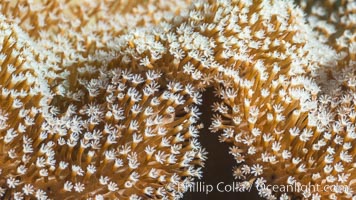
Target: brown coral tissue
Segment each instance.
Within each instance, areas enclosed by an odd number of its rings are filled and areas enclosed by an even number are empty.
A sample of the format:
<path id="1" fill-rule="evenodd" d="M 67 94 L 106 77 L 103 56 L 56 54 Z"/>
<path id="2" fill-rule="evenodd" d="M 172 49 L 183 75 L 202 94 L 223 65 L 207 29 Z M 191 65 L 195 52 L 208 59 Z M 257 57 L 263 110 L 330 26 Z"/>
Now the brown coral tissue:
<path id="1" fill-rule="evenodd" d="M 82 199 L 86 200 L 207 199 L 244 199 L 293 200 L 356 199 L 356 78 L 356 1 L 350 0 L 116 0 L 0 0 L 0 199 L 9 200 L 73 200 Z"/>

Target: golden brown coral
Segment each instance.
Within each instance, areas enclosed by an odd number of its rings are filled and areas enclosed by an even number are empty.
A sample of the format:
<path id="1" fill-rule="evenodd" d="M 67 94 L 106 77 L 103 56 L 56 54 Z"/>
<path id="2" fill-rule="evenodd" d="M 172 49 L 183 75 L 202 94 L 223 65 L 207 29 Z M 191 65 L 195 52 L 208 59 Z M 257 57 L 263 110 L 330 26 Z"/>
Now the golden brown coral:
<path id="1" fill-rule="evenodd" d="M 135 199 L 150 198 L 154 199 L 171 198 L 179 198 L 191 183 L 193 177 L 201 177 L 200 169 L 194 166 L 202 166 L 205 159 L 205 153 L 197 140 L 199 128 L 196 123 L 199 113 L 194 104 L 200 104 L 200 96 L 191 85 L 182 85 L 178 82 L 170 82 L 165 90 L 159 83 L 161 74 L 149 70 L 144 78 L 138 74 L 132 74 L 127 71 L 117 70 L 111 75 L 103 75 L 97 78 L 93 78 L 88 81 L 80 80 L 83 87 L 83 95 L 79 102 L 74 102 L 67 106 L 64 114 L 57 114 L 56 107 L 52 107 L 38 131 L 23 137 L 23 140 L 17 140 L 17 147 L 21 143 L 25 149 L 19 149 L 15 152 L 5 146 L 5 151 L 10 150 L 8 155 L 3 158 L 2 174 L 6 177 L 1 182 L 1 194 L 6 198 L 35 197 L 39 199 L 54 198 L 75 199 L 94 198 L 106 198 Z"/>
<path id="2" fill-rule="evenodd" d="M 307 149 L 311 147 L 322 149 L 321 133 L 334 117 L 323 111 L 323 104 L 315 100 L 320 89 L 310 77 L 315 77 L 320 66 L 333 66 L 338 58 L 333 50 L 318 41 L 318 37 L 304 21 L 303 13 L 290 2 L 282 1 L 200 1 L 190 4 L 186 0 L 180 8 L 175 1 L 130 2 L 126 11 L 116 2 L 110 1 L 96 2 L 42 1 L 36 5 L 32 2 L 4 3 L 1 11 L 10 23 L 14 23 L 16 39 L 20 28 L 29 33 L 28 39 L 35 43 L 42 54 L 36 53 L 35 60 L 42 64 L 30 63 L 29 68 L 33 68 L 41 95 L 25 102 L 25 106 L 34 108 L 10 116 L 30 114 L 28 118 L 36 117 L 34 132 L 30 135 L 26 135 L 15 144 L 0 146 L 10 153 L 1 155 L 7 167 L 2 170 L 7 178 L 1 180 L 3 196 L 20 199 L 23 195 L 40 198 L 56 196 L 62 198 L 102 198 L 179 198 L 191 182 L 190 176 L 200 176 L 200 171 L 189 167 L 200 165 L 205 158 L 204 152 L 196 140 L 198 129 L 195 125 L 198 110 L 190 105 L 199 103 L 200 96 L 190 84 L 201 90 L 213 85 L 218 87 L 218 95 L 224 103 L 216 103 L 213 109 L 221 113 L 222 117 L 216 116 L 211 127 L 213 131 L 224 129 L 221 140 L 234 143 L 231 153 L 239 163 L 246 163 L 235 168 L 235 175 L 239 178 L 249 180 L 244 184 L 251 185 L 255 179 L 258 186 L 264 185 L 264 179 L 271 183 L 296 183 L 292 176 L 299 182 L 301 175 L 310 174 L 307 168 L 317 171 L 316 165 L 325 162 L 314 158 L 320 156 L 328 157 L 325 152 Z M 8 110 L 1 110 L 1 119 L 7 132 L 2 141 L 13 141 L 18 135 L 6 125 L 9 119 Z M 14 83 L 8 79 L 9 72 L 2 71 L 3 84 L 12 89 Z M 275 198 L 269 190 L 260 190 L 261 196 Z M 12 99 L 5 95 L 7 102 L 0 104 L 1 108 L 7 108 Z M 15 156 L 22 153 L 21 146 L 29 153 L 21 159 Z M 327 122 L 321 122 L 316 110 L 325 115 Z M 344 151 L 340 156 L 347 161 L 351 153 Z M 150 69 L 163 71 L 163 78 L 158 78 L 157 72 Z M 311 196 L 317 198 L 318 194 L 303 193 L 304 197 Z M 278 179 L 275 172 L 277 168 L 283 169 Z M 25 84 L 15 82 L 16 88 L 22 88 Z M 151 144 L 162 150 L 154 153 Z M 13 55 L 9 60 L 17 65 Z M 150 171 L 149 166 L 155 166 L 156 170 Z M 41 114 L 36 113 L 39 104 Z M 122 70 L 128 68 L 136 73 Z M 348 52 L 353 52 L 353 44 Z M 22 71 L 22 66 L 15 70 Z M 3 65 L 8 64 L 5 58 Z M 33 153 L 33 149 L 41 150 Z M 116 173 L 110 173 L 113 168 Z"/>
<path id="3" fill-rule="evenodd" d="M 271 43 L 264 43 L 266 50 L 259 48 L 251 59 L 251 65 L 241 64 L 239 72 L 235 72 L 233 81 L 222 81 L 216 93 L 223 101 L 214 105 L 213 109 L 220 114 L 214 116 L 211 131 L 223 130 L 221 141 L 234 143 L 230 151 L 239 165 L 234 169 L 234 174 L 237 179 L 246 180 L 242 186 L 248 188 L 255 182 L 261 196 L 265 198 L 276 198 L 277 194 L 284 198 L 290 196 L 306 198 L 316 198 L 334 195 L 334 191 L 323 193 L 304 191 L 289 191 L 285 194 L 281 191 L 275 193 L 265 185 L 290 185 L 301 184 L 306 185 L 310 183 L 324 185 L 326 176 L 320 175 L 325 179 L 313 180 L 307 179 L 303 177 L 323 172 L 318 167 L 323 165 L 317 160 L 324 150 L 309 149 L 322 144 L 323 140 L 318 143 L 322 135 L 324 128 L 317 117 L 313 116 L 310 112 L 318 109 L 317 95 L 320 91 L 319 87 L 311 77 L 316 76 L 318 67 L 332 66 L 337 59 L 336 52 L 330 49 L 330 60 L 315 59 L 321 56 L 316 48 L 309 48 L 309 46 L 318 44 L 315 40 L 316 35 L 312 32 L 306 33 L 298 32 L 306 27 L 297 28 L 303 20 L 302 14 L 288 3 L 276 5 L 263 4 L 260 14 L 264 20 L 268 12 L 262 9 L 270 6 L 271 10 L 278 10 L 278 13 L 270 14 L 270 21 L 264 22 L 260 26 L 268 24 L 274 29 L 265 28 L 264 37 L 271 38 Z M 333 118 L 326 113 L 328 121 L 323 123 L 330 124 Z M 341 191 L 345 196 L 350 197 L 350 191 Z M 287 27 L 283 27 L 283 20 L 288 20 Z M 257 20 L 254 26 L 260 25 Z M 250 42 L 255 41 L 252 36 Z M 258 34 L 258 29 L 253 31 Z M 306 61 L 304 57 L 311 61 Z"/>

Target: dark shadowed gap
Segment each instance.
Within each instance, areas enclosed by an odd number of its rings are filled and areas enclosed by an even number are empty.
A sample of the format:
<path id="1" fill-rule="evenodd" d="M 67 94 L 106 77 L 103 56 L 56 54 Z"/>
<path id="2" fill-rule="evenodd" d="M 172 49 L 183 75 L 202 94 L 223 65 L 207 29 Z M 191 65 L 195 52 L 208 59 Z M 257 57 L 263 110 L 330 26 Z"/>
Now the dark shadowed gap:
<path id="1" fill-rule="evenodd" d="M 234 160 L 232 156 L 228 154 L 229 145 L 218 141 L 218 137 L 219 133 L 211 133 L 209 130 L 209 126 L 211 123 L 211 118 L 213 114 L 211 107 L 215 99 L 212 88 L 211 88 L 204 92 L 202 107 L 201 105 L 200 110 L 202 115 L 201 119 L 204 124 L 199 140 L 208 153 L 208 159 L 204 168 L 203 172 L 203 176 L 202 180 L 196 180 L 196 182 L 200 183 L 203 188 L 208 185 L 212 185 L 214 188 L 212 192 L 207 194 L 204 192 L 187 192 L 184 196 L 183 200 L 215 200 L 219 199 L 228 200 L 237 200 L 235 199 L 248 200 L 261 199 L 258 195 L 256 190 L 254 189 L 250 192 L 219 192 L 216 187 L 219 182 L 225 182 L 219 186 L 226 185 L 232 185 L 234 181 L 232 174 L 232 169 L 236 162 Z M 223 189 L 225 187 L 218 187 Z"/>

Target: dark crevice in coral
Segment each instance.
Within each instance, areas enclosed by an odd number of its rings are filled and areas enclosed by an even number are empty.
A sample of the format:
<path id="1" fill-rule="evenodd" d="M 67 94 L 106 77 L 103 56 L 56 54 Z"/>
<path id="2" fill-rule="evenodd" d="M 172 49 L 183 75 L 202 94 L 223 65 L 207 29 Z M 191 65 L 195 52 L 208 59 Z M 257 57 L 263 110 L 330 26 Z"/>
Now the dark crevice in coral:
<path id="1" fill-rule="evenodd" d="M 228 154 L 229 149 L 229 145 L 225 143 L 220 143 L 218 139 L 219 133 L 212 133 L 208 130 L 211 123 L 211 118 L 213 114 L 211 107 L 216 98 L 214 95 L 212 87 L 203 93 L 203 103 L 200 107 L 200 111 L 202 112 L 201 119 L 205 127 L 201 130 L 201 134 L 199 140 L 208 153 L 208 158 L 206 162 L 203 171 L 203 179 L 194 181 L 201 184 L 202 186 L 213 185 L 214 188 L 213 191 L 207 194 L 203 191 L 200 192 L 198 191 L 193 192 L 193 191 L 185 193 L 183 200 L 211 200 L 222 199 L 226 200 L 247 199 L 252 200 L 256 199 L 261 199 L 258 195 L 257 191 L 253 189 L 249 192 L 219 192 L 217 189 L 217 184 L 224 181 L 224 184 L 220 184 L 220 189 L 223 189 L 222 185 L 232 185 L 235 180 L 234 179 L 232 173 L 232 167 L 236 165 L 236 163 L 233 158 L 230 154 Z"/>

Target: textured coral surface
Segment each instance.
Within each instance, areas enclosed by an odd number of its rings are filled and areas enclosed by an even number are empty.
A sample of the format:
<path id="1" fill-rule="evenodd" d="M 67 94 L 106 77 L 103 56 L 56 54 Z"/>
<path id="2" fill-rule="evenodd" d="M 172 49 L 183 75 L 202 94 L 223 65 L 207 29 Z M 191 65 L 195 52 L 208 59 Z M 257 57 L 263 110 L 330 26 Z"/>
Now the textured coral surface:
<path id="1" fill-rule="evenodd" d="M 273 199 L 356 199 L 355 145 L 356 137 L 356 2 L 348 0 L 153 0 L 0 0 L 0 199 L 27 199 L 184 199 L 250 198 Z M 197 184 L 202 183 L 215 185 L 222 181 L 237 184 L 239 192 L 213 191 L 208 195 L 203 191 L 190 191 Z M 271 186 L 318 186 L 318 190 L 272 190 Z"/>

